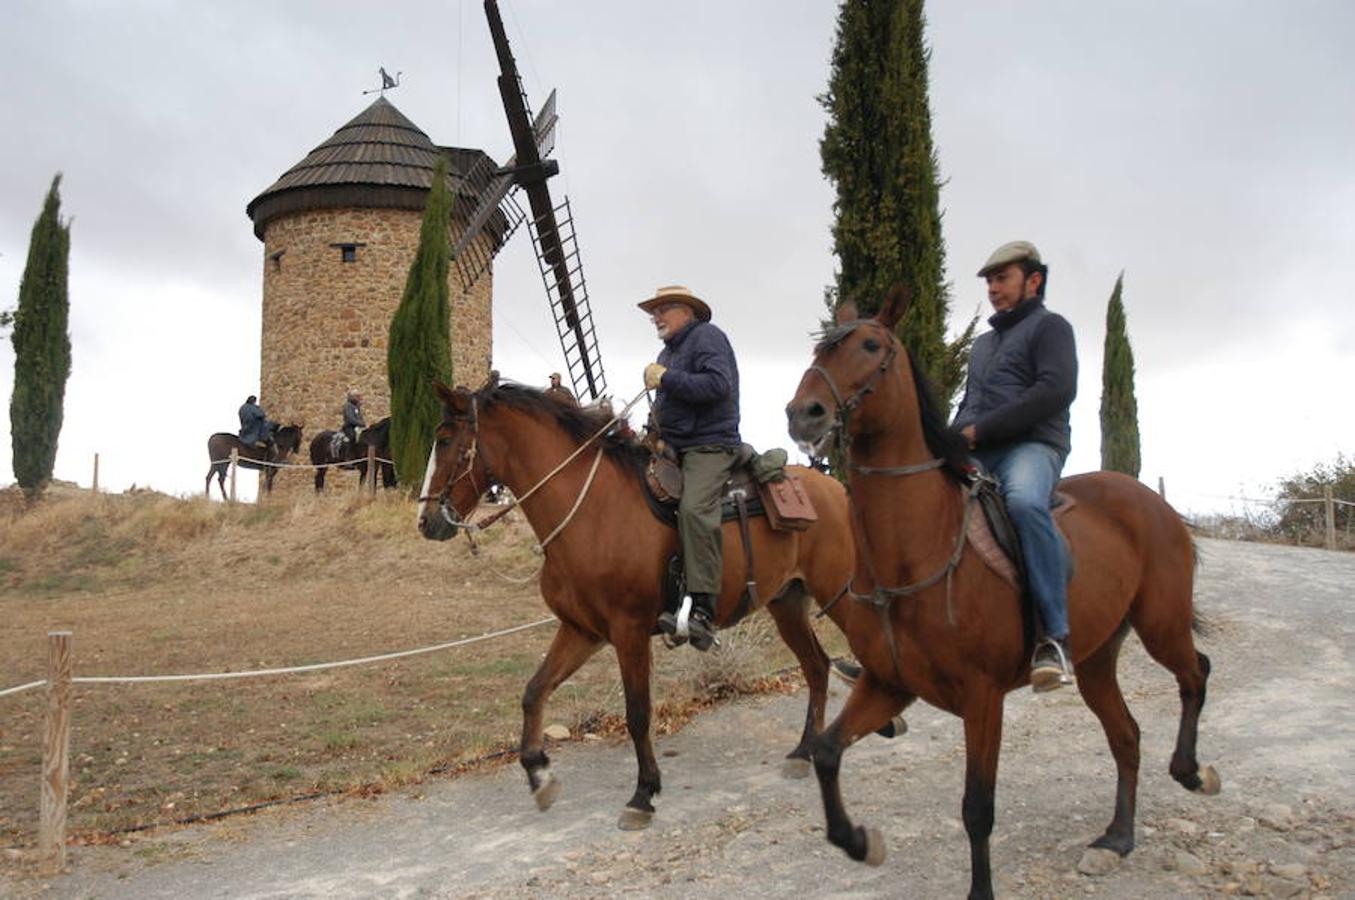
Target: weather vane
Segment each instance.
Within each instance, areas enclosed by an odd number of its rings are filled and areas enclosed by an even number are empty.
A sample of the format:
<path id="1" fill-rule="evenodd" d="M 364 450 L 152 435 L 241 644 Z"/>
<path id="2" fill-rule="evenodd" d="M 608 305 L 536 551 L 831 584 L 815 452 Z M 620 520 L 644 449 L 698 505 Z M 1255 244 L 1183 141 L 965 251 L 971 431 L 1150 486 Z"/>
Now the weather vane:
<path id="1" fill-rule="evenodd" d="M 402 73 L 398 71 L 394 77 L 389 76 L 384 67 L 379 67 L 379 72 L 382 83 L 380 87 L 364 91 L 363 96 L 378 92 L 384 96 L 385 90 L 397 88 L 399 86 Z"/>

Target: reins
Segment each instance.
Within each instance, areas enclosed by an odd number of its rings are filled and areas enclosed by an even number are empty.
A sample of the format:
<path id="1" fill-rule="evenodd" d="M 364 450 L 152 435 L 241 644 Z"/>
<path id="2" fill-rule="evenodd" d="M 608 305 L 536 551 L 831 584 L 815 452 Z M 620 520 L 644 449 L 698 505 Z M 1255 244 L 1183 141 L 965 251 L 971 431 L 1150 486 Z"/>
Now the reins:
<path id="1" fill-rule="evenodd" d="M 519 497 L 515 497 L 501 509 L 483 521 L 476 523 L 462 522 L 453 518 L 449 500 L 451 492 L 457 482 L 469 475 L 473 488 L 479 489 L 472 473 L 478 449 L 478 411 L 476 398 L 472 395 L 472 405 L 469 417 L 472 439 L 471 445 L 464 457 L 466 461 L 466 469 L 449 481 L 439 494 L 421 496 L 418 502 L 437 501 L 442 515 L 450 526 L 464 530 L 473 543 L 473 534 L 484 531 L 502 519 L 514 508 L 521 505 L 583 453 L 592 443 L 605 434 L 619 421 L 626 417 L 630 410 L 648 393 L 644 389 L 604 425 L 580 444 L 577 448 L 534 485 Z M 599 445 L 588 475 L 572 507 L 559 524 L 533 548 L 536 553 L 543 553 L 547 545 L 559 535 L 575 516 L 592 486 L 606 448 Z M 490 471 L 490 464 L 485 460 L 486 471 Z"/>

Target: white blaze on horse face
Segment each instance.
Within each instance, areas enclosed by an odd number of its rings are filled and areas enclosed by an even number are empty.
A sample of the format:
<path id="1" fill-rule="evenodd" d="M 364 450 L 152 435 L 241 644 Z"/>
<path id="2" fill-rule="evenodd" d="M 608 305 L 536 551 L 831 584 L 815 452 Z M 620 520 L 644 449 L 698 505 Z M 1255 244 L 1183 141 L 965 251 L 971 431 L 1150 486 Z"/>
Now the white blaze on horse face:
<path id="1" fill-rule="evenodd" d="M 429 495 L 429 491 L 435 468 L 437 441 L 435 438 L 431 447 L 428 460 L 426 467 L 425 476 L 419 496 L 426 499 Z M 422 518 L 424 506 L 430 501 L 426 500 L 416 508 L 416 527 L 419 520 Z"/>

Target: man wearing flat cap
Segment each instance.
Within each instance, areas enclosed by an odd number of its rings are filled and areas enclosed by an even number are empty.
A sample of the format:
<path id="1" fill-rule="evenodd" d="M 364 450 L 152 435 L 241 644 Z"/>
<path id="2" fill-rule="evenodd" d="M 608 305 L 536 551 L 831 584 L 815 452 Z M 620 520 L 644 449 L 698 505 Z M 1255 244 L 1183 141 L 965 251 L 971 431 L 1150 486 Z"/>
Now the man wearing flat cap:
<path id="1" fill-rule="evenodd" d="M 656 361 L 644 368 L 645 387 L 656 391 L 653 413 L 662 439 L 678 453 L 684 481 L 677 514 L 687 591 L 691 599 L 690 620 L 666 612 L 660 619 L 660 628 L 704 651 L 715 643 L 715 619 L 722 572 L 720 493 L 732 470 L 742 442 L 739 430 L 739 376 L 734 352 L 725 334 L 711 322 L 711 308 L 684 286 L 659 287 L 654 296 L 637 305 L 650 315 L 664 346 Z"/>
<path id="2" fill-rule="evenodd" d="M 1071 658 L 1068 651 L 1067 582 L 1069 567 L 1066 548 L 1054 524 L 1049 504 L 1070 448 L 1070 406 L 1076 394 L 1077 363 L 1073 329 L 1063 317 L 1044 308 L 1048 269 L 1033 243 L 1016 241 L 999 246 L 977 274 L 986 280 L 989 300 L 996 312 L 987 320 L 993 328 L 976 339 L 970 358 L 965 393 L 952 425 L 967 438 L 973 454 L 988 472 L 996 476 L 1021 545 L 1029 586 L 1043 629 L 1032 660 L 1031 685 L 1038 693 L 1073 683 Z"/>

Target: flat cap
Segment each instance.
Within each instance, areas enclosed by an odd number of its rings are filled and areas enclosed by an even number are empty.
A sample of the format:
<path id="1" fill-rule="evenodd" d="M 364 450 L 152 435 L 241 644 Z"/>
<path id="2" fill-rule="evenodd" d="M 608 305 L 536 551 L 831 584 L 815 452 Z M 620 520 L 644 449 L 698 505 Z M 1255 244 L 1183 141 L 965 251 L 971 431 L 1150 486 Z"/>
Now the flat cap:
<path id="1" fill-rule="evenodd" d="M 1004 244 L 997 248 L 978 272 L 978 277 L 984 277 L 994 271 L 1010 264 L 1029 260 L 1037 264 L 1042 262 L 1039 252 L 1033 244 L 1027 241 L 1013 241 Z"/>

